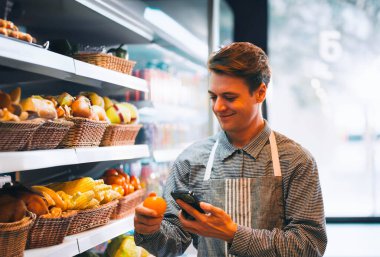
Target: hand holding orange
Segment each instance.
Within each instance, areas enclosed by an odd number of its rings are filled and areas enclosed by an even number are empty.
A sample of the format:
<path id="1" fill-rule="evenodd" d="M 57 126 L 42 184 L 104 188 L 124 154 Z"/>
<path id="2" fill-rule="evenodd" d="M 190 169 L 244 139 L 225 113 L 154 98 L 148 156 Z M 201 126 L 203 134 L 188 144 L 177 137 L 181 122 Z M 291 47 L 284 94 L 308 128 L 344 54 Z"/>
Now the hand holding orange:
<path id="1" fill-rule="evenodd" d="M 160 197 L 159 198 L 155 192 L 151 192 L 148 197 L 144 200 L 143 205 L 145 207 L 156 211 L 158 213 L 156 214 L 162 215 L 165 213 L 166 207 L 167 205 L 164 199 Z"/>

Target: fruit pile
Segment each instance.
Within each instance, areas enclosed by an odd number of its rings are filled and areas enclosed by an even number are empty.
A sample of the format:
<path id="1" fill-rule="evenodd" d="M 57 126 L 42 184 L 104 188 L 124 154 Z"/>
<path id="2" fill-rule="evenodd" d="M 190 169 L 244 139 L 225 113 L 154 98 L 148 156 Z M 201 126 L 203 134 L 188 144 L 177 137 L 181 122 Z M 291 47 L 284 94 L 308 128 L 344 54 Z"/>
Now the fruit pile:
<path id="1" fill-rule="evenodd" d="M 46 96 L 34 95 L 21 100 L 21 89 L 18 87 L 9 93 L 9 94 L 0 90 L 0 121 L 21 121 L 39 118 L 53 120 L 58 118 L 81 117 L 97 121 L 107 121 L 114 124 L 135 124 L 138 120 L 138 115 L 137 108 L 133 105 L 127 102 L 119 103 L 107 97 L 102 97 L 93 92 L 82 92 L 76 98 L 65 92 L 57 96 Z"/>
<path id="2" fill-rule="evenodd" d="M 103 179 L 95 180 L 89 177 L 85 177 L 76 180 L 50 184 L 46 186 L 32 186 L 32 190 L 25 189 L 27 188 L 2 190 L 0 193 L 0 223 L 13 222 L 20 220 L 25 217 L 27 211 L 33 212 L 38 216 L 49 218 L 61 217 L 65 211 L 72 210 L 92 209 L 122 197 L 121 193 L 113 189 L 111 185 L 104 184 Z"/>
<path id="3" fill-rule="evenodd" d="M 31 35 L 26 33 L 20 32 L 18 28 L 13 22 L 1 19 L 0 20 L 0 34 L 11 37 L 16 38 L 21 40 L 26 41 L 30 43 L 36 43 L 36 39 L 31 36 Z"/>
<path id="4" fill-rule="evenodd" d="M 125 196 L 134 192 L 142 188 L 141 185 L 139 178 L 135 176 L 130 176 L 121 170 L 119 169 L 109 169 L 104 172 L 102 179 L 104 180 L 105 184 L 111 185 L 113 189 L 120 193 L 121 195 Z"/>

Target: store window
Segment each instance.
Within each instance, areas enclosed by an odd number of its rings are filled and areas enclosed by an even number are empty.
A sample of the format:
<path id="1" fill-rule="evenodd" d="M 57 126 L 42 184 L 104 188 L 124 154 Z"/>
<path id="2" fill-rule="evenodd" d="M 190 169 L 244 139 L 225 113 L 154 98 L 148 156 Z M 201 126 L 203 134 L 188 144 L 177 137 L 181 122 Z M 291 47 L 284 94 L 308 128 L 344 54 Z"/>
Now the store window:
<path id="1" fill-rule="evenodd" d="M 326 215 L 330 217 L 363 217 L 380 216 L 380 5 L 380 1 L 362 0 L 348 0 L 336 1 L 322 0 L 318 1 L 298 0 L 270 0 L 269 52 L 273 74 L 273 79 L 268 99 L 269 113 L 269 121 L 275 129 L 295 139 L 312 152 L 318 164 L 324 198 Z"/>

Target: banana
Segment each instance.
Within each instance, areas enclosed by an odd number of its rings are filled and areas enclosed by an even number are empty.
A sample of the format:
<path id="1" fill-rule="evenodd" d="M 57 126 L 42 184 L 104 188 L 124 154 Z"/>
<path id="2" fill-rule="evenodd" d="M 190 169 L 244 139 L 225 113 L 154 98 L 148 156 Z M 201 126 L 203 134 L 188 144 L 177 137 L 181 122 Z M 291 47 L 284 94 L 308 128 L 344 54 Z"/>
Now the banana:
<path id="1" fill-rule="evenodd" d="M 61 208 L 63 211 L 67 209 L 67 205 L 57 193 L 53 190 L 44 186 L 32 186 L 33 189 L 37 191 L 42 193 L 43 192 L 47 193 L 54 201 L 56 206 L 57 207 Z"/>
<path id="2" fill-rule="evenodd" d="M 44 198 L 47 203 L 48 207 L 54 206 L 56 205 L 55 202 L 50 195 L 45 192 L 40 192 L 42 193 Z"/>
<path id="3" fill-rule="evenodd" d="M 74 206 L 74 204 L 72 200 L 72 196 L 67 194 L 66 193 L 62 191 L 57 191 L 59 192 L 56 192 L 62 199 L 65 203 L 67 206 L 67 210 L 72 210 Z"/>

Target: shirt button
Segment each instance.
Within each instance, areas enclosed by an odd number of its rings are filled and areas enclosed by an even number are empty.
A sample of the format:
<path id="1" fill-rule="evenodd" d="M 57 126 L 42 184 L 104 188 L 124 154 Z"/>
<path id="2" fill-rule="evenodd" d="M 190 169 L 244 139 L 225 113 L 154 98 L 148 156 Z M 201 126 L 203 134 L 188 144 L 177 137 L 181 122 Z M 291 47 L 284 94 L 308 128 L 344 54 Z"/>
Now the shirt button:
<path id="1" fill-rule="evenodd" d="M 239 148 L 238 153 L 241 154 L 242 152 L 241 148 L 240 150 Z"/>

